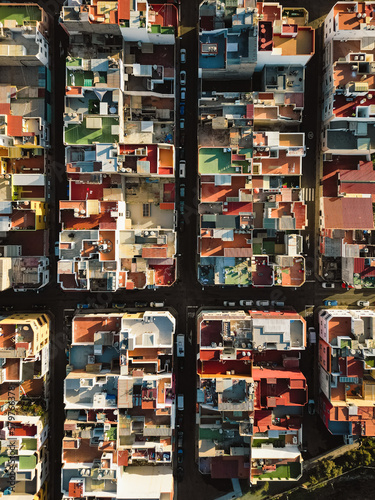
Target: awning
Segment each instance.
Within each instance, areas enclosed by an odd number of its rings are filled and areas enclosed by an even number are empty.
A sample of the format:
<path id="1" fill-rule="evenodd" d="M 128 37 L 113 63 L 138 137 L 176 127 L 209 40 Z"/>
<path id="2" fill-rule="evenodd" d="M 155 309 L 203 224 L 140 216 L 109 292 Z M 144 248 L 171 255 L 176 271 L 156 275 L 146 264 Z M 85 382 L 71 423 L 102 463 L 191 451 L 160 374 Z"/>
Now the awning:
<path id="1" fill-rule="evenodd" d="M 93 91 L 100 101 L 102 101 L 103 97 L 107 91 L 108 90 L 93 90 Z"/>

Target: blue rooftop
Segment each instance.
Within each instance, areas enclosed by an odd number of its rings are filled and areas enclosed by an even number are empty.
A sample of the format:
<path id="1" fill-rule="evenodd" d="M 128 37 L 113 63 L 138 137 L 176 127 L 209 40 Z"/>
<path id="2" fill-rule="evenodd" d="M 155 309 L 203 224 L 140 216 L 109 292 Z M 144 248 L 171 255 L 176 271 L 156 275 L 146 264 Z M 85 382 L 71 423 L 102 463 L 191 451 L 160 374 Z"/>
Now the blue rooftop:
<path id="1" fill-rule="evenodd" d="M 213 33 L 214 32 L 205 32 L 200 35 L 200 46 L 199 63 L 199 67 L 205 69 L 225 69 L 226 65 L 226 57 L 227 31 L 223 29 L 222 31 Z M 209 45 L 213 47 L 216 46 L 215 50 L 209 51 L 210 52 L 204 51 L 204 45 L 202 44 L 207 44 L 206 47 Z M 201 53 L 203 49 L 204 53 Z"/>

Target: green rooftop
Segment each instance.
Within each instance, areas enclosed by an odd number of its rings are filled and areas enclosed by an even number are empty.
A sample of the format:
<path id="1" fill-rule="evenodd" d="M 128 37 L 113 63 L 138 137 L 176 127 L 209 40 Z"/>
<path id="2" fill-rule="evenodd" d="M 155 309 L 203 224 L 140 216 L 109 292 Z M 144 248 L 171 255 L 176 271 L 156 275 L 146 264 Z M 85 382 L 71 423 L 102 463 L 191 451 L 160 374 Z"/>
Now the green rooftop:
<path id="1" fill-rule="evenodd" d="M 7 454 L 4 454 L 0 455 L 0 466 L 4 465 L 8 460 L 9 462 L 9 456 Z"/>
<path id="2" fill-rule="evenodd" d="M 30 455 L 32 456 L 19 456 L 19 468 L 20 470 L 31 469 L 35 469 L 37 461 L 35 455 Z"/>
<path id="3" fill-rule="evenodd" d="M 223 432 L 219 432 L 220 429 L 200 428 L 199 431 L 199 439 L 223 441 L 224 437 L 223 436 Z"/>
<path id="4" fill-rule="evenodd" d="M 15 6 L 0 6 L 0 22 L 4 25 L 6 20 L 15 20 L 18 26 L 23 26 L 21 25 L 27 24 L 33 21 L 41 21 L 41 10 L 36 6 L 29 6 L 25 5 Z"/>
<path id="5" fill-rule="evenodd" d="M 64 139 L 66 144 L 92 144 L 93 142 L 104 143 L 114 143 L 119 141 L 119 134 L 112 134 L 112 126 L 120 125 L 118 117 L 99 117 L 96 119 L 101 120 L 101 128 L 86 128 L 87 118 L 85 118 L 81 124 L 70 124 L 65 130 L 65 135 Z"/>
<path id="6" fill-rule="evenodd" d="M 66 66 L 71 67 L 81 67 L 82 65 L 82 59 L 78 57 L 70 57 L 70 59 L 67 58 L 66 61 Z"/>
<path id="7" fill-rule="evenodd" d="M 22 450 L 37 450 L 37 439 L 33 438 L 24 438 L 22 441 Z"/>
<path id="8" fill-rule="evenodd" d="M 291 462 L 286 465 L 281 465 L 276 467 L 276 470 L 268 472 L 264 474 L 259 475 L 256 476 L 258 480 L 267 479 L 296 479 L 301 475 L 302 471 L 302 465 L 298 462 Z"/>
<path id="9" fill-rule="evenodd" d="M 199 151 L 199 173 L 202 174 L 245 174 L 250 172 L 249 161 L 236 159 L 232 162 L 232 153 L 230 148 L 201 148 Z M 252 149 L 240 149 L 238 152 L 239 155 L 245 155 L 246 159 L 250 160 L 252 155 Z"/>

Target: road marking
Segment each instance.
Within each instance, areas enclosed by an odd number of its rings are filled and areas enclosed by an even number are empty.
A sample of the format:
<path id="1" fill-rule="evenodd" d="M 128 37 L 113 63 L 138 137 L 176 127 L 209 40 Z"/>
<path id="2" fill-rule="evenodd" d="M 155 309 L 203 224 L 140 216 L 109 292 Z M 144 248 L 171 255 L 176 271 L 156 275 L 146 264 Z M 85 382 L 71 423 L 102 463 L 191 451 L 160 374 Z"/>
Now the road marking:
<path id="1" fill-rule="evenodd" d="M 315 188 L 302 188 L 302 192 L 303 200 L 306 202 L 313 202 L 315 199 Z"/>

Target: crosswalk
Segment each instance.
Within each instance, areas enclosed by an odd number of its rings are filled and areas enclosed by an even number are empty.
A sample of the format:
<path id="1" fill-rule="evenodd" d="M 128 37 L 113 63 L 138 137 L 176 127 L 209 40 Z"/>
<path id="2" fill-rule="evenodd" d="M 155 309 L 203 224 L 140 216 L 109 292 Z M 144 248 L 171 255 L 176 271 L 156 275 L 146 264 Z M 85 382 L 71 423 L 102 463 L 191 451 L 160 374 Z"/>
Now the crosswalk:
<path id="1" fill-rule="evenodd" d="M 306 202 L 313 202 L 315 199 L 315 188 L 302 188 L 302 199 Z"/>

